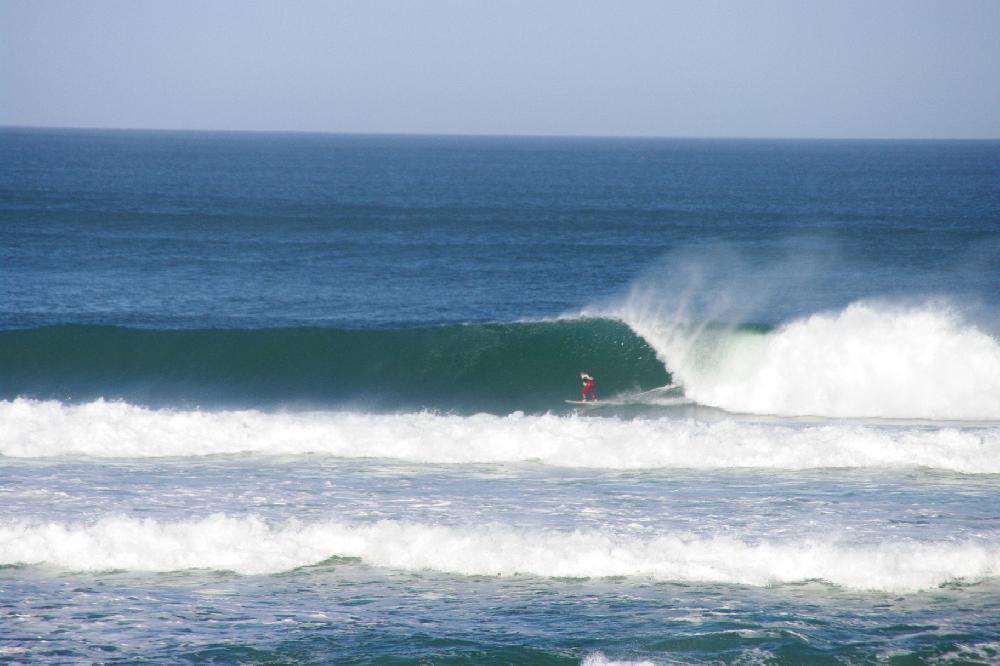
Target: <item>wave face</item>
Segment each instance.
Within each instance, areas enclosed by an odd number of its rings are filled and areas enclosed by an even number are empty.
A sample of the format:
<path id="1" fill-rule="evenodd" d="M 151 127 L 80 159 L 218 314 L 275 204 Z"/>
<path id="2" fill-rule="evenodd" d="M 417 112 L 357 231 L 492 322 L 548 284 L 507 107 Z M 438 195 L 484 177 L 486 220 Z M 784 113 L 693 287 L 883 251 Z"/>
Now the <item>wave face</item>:
<path id="1" fill-rule="evenodd" d="M 732 412 L 762 415 L 1000 421 L 1000 342 L 941 305 L 897 306 L 860 302 L 837 312 L 815 314 L 774 327 L 697 324 L 631 299 L 623 305 L 601 310 L 598 316 L 546 322 L 465 325 L 379 330 L 308 328 L 249 330 L 152 330 L 76 325 L 0 332 L 0 399 L 28 398 L 79 403 L 103 398 L 161 407 L 251 408 L 281 406 L 386 411 L 433 409 L 459 413 L 539 413 L 564 408 L 563 400 L 579 396 L 578 373 L 584 369 L 598 376 L 598 393 L 605 398 L 680 383 L 687 401 Z"/>
<path id="2" fill-rule="evenodd" d="M 255 516 L 235 517 L 218 514 L 201 519 L 171 522 L 115 516 L 103 518 L 90 525 L 10 523 L 0 524 L 0 564 L 45 564 L 67 570 L 113 570 L 168 571 L 203 568 L 235 571 L 244 574 L 269 574 L 320 563 L 333 558 L 359 558 L 369 565 L 404 570 L 427 569 L 470 576 L 529 575 L 548 577 L 595 577 L 634 576 L 673 581 L 699 581 L 757 585 L 818 580 L 849 588 L 901 592 L 935 587 L 950 581 L 974 582 L 1000 573 L 1000 546 L 976 542 L 891 540 L 872 545 L 843 543 L 835 539 L 748 542 L 732 536 L 698 537 L 681 533 L 640 538 L 593 531 L 558 532 L 518 530 L 506 526 L 450 527 L 390 520 L 367 524 L 289 521 L 272 525 Z"/>
<path id="3" fill-rule="evenodd" d="M 509 412 L 517 410 L 540 411 L 563 406 L 563 399 L 579 397 L 578 373 L 583 369 L 597 374 L 600 392 L 653 388 L 669 383 L 668 375 L 649 345 L 623 324 L 609 319 L 547 322 L 445 326 L 388 330 L 343 330 L 324 328 L 299 328 L 256 330 L 149 330 L 79 325 L 0 331 L 0 398 L 28 397 L 79 402 L 98 398 L 123 399 L 136 403 L 180 406 L 205 405 L 249 407 L 282 404 L 326 405 L 351 403 L 369 408 Z"/>
<path id="4" fill-rule="evenodd" d="M 1000 345 L 996 338 L 965 322 L 947 306 L 929 305 L 905 307 L 858 302 L 839 312 L 814 314 L 773 328 L 708 325 L 696 326 L 635 301 L 622 306 L 617 315 L 653 346 L 687 396 L 699 403 L 735 412 L 794 416 L 909 418 L 968 420 L 1000 420 Z"/>
<path id="5" fill-rule="evenodd" d="M 1000 429 L 993 427 L 920 428 L 838 423 L 811 425 L 752 423 L 733 420 L 710 422 L 671 418 L 623 420 L 618 418 L 566 417 L 552 415 L 462 416 L 427 413 L 387 414 L 321 412 L 301 413 L 268 413 L 257 411 L 154 410 L 121 403 L 97 402 L 79 405 L 21 400 L 0 403 L 0 454 L 11 457 L 48 457 L 72 455 L 112 458 L 137 458 L 249 453 L 273 455 L 316 453 L 348 458 L 381 458 L 423 463 L 478 463 L 535 461 L 554 466 L 616 469 L 673 468 L 907 468 L 919 466 L 965 473 L 1000 473 Z"/>

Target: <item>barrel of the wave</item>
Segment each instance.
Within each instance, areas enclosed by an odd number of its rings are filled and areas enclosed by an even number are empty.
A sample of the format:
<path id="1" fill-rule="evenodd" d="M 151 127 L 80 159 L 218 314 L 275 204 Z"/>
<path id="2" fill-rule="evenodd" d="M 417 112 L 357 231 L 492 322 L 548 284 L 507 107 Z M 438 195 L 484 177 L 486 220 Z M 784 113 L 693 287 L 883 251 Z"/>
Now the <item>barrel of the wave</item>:
<path id="1" fill-rule="evenodd" d="M 312 327 L 243 330 L 235 329 L 152 330 L 107 326 L 66 325 L 24 330 L 0 331 L 0 399 L 26 398 L 78 402 L 106 399 L 152 407 L 257 408 L 291 407 L 322 409 L 347 406 L 365 411 L 418 411 L 428 409 L 454 413 L 543 413 L 558 406 L 579 370 L 579 358 L 590 358 L 601 371 L 602 389 L 612 393 L 667 384 L 667 373 L 651 347 L 622 323 L 608 319 L 584 319 L 358 330 Z"/>

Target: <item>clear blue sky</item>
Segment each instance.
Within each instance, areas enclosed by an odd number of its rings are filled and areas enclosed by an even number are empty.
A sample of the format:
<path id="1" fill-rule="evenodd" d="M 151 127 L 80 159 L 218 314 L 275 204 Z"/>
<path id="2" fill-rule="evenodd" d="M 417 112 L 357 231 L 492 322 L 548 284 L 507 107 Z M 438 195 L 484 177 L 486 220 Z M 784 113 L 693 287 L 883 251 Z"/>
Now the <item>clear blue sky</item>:
<path id="1" fill-rule="evenodd" d="M 673 136 L 1000 138 L 1000 0 L 745 0 L 621 1 L 335 0 L 240 1 L 232 0 L 0 0 L 0 125 L 414 133 Z"/>

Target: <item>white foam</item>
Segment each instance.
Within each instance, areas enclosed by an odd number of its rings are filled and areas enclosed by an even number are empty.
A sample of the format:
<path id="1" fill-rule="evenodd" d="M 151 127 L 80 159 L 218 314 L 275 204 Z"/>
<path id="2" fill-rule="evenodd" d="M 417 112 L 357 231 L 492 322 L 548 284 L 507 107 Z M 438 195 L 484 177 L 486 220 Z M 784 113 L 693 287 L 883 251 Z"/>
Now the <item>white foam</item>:
<path id="1" fill-rule="evenodd" d="M 167 522 L 112 515 L 88 525 L 0 523 L 0 564 L 44 564 L 64 570 L 105 570 L 168 571 L 199 568 L 229 570 L 244 574 L 268 574 L 319 563 L 333 556 L 361 558 L 366 564 L 400 570 L 432 570 L 462 575 L 530 575 L 546 577 L 642 577 L 667 581 L 692 581 L 764 585 L 819 579 L 848 588 L 902 592 L 932 588 L 949 581 L 976 581 L 1000 574 L 1000 545 L 977 542 L 921 542 L 898 540 L 869 545 L 842 543 L 834 539 L 750 543 L 732 536 L 698 537 L 682 534 L 655 535 L 645 539 L 601 532 L 553 532 L 520 530 L 505 526 L 450 527 L 395 521 L 362 524 L 292 521 L 271 525 L 256 517 L 233 517 L 219 514 L 196 520 Z"/>
<path id="2" fill-rule="evenodd" d="M 162 457 L 252 453 L 280 455 L 314 453 L 353 458 L 381 458 L 430 463 L 470 463 L 535 461 L 556 466 L 625 469 L 672 467 L 709 469 L 739 467 L 798 469 L 834 467 L 930 467 L 966 473 L 1000 473 L 1000 427 L 902 427 L 839 423 L 809 426 L 731 421 L 705 422 L 664 418 L 643 420 L 517 414 L 505 417 L 482 414 L 468 417 L 422 413 L 387 415 L 330 412 L 278 413 L 247 411 L 152 410 L 123 403 L 97 402 L 79 405 L 21 400 L 0 403 L 0 454 L 12 457 L 45 457 L 75 455 L 98 457 Z"/>
<path id="3" fill-rule="evenodd" d="M 607 658 L 602 652 L 597 652 L 586 656 L 581 662 L 581 666 L 656 666 L 654 662 L 647 660 L 615 660 Z"/>
<path id="4" fill-rule="evenodd" d="M 1000 342 L 963 320 L 945 305 L 898 306 L 858 302 L 839 312 L 817 314 L 788 323 L 766 334 L 687 323 L 678 312 L 666 313 L 650 305 L 649 297 L 634 297 L 610 310 L 650 343 L 689 397 L 700 403 L 732 411 L 757 414 L 970 420 L 1000 420 Z"/>

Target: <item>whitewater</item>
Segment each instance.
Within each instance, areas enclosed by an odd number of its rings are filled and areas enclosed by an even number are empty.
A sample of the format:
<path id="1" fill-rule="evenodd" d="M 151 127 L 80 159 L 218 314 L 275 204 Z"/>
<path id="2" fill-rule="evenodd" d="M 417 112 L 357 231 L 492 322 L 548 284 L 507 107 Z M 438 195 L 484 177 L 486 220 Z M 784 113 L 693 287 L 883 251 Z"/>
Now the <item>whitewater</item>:
<path id="1" fill-rule="evenodd" d="M 597 532 L 534 532 L 497 524 L 463 529 L 390 520 L 358 525 L 334 522 L 306 523 L 295 520 L 273 526 L 254 516 L 239 518 L 218 514 L 199 520 L 167 523 L 123 517 L 105 517 L 88 526 L 52 523 L 0 525 L 0 562 L 47 565 L 70 571 L 174 571 L 188 569 L 213 569 L 249 575 L 277 573 L 322 563 L 333 558 L 357 558 L 374 566 L 415 571 L 432 570 L 468 576 L 536 576 L 557 578 L 628 577 L 668 581 L 733 583 L 758 586 L 816 580 L 843 587 L 897 593 L 916 592 L 950 582 L 976 583 L 1000 573 L 1000 546 L 979 541 L 958 542 L 884 541 L 874 544 L 847 543 L 834 537 L 752 542 L 725 534 L 705 538 L 688 534 L 660 535 L 644 539 Z"/>
<path id="2" fill-rule="evenodd" d="M 382 415 L 353 413 L 290 413 L 154 410 L 122 403 L 99 402 L 80 405 L 20 400 L 0 404 L 0 417 L 5 425 L 0 437 L 0 455 L 15 457 L 91 456 L 97 458 L 135 458 L 253 453 L 266 455 L 319 454 L 350 458 L 380 458 L 419 462 L 456 464 L 535 461 L 553 466 L 631 469 L 670 467 L 712 469 L 738 467 L 791 469 L 865 467 L 904 468 L 918 466 L 975 474 L 1000 474 L 1000 427 L 979 424 L 964 426 L 763 423 L 735 420 L 701 422 L 668 418 L 622 418 L 515 414 L 504 417 L 483 414 L 467 417 L 427 413 Z"/>
<path id="3" fill-rule="evenodd" d="M 995 336 L 966 321 L 947 301 L 912 305 L 877 302 L 856 302 L 839 311 L 821 312 L 783 323 L 764 333 L 709 321 L 694 322 L 651 301 L 646 287 L 636 287 L 623 302 L 603 311 L 620 318 L 651 344 L 666 367 L 685 388 L 685 394 L 699 403 L 737 412 L 771 415 L 950 420 L 1000 420 L 1000 343 Z"/>

